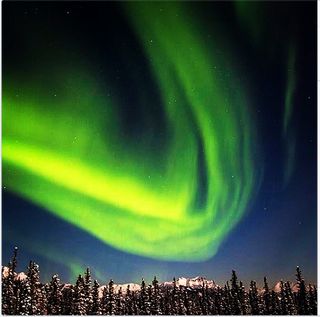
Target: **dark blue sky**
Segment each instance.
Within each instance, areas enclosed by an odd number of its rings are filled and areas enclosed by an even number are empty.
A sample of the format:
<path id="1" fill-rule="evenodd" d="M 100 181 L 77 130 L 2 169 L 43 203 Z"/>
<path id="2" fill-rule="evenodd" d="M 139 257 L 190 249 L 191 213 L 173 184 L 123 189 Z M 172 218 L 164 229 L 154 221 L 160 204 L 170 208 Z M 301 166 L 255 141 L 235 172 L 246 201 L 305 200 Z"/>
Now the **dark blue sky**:
<path id="1" fill-rule="evenodd" d="M 160 280 L 167 280 L 175 276 L 205 276 L 222 284 L 229 278 L 232 268 L 238 272 L 239 278 L 247 282 L 254 279 L 261 283 L 265 274 L 273 283 L 281 278 L 294 280 L 295 266 L 301 266 L 307 281 L 316 283 L 317 273 L 317 162 L 316 51 L 316 2 L 287 2 L 280 4 L 272 2 L 263 5 L 268 18 L 267 33 L 262 33 L 263 38 L 257 47 L 235 27 L 236 23 L 231 4 L 204 3 L 195 5 L 197 10 L 209 19 L 211 10 L 216 10 L 227 19 L 220 24 L 239 42 L 239 67 L 246 71 L 257 118 L 260 150 L 258 159 L 264 167 L 263 177 L 256 197 L 252 200 L 246 215 L 227 237 L 216 255 L 208 261 L 196 263 L 158 261 L 122 252 L 108 246 L 87 233 L 55 217 L 44 210 L 10 192 L 6 188 L 2 188 L 2 254 L 3 264 L 7 264 L 15 244 L 20 247 L 18 270 L 24 270 L 31 258 L 39 263 L 42 276 L 47 281 L 56 271 L 66 283 L 88 265 L 101 283 L 112 277 L 117 282 L 139 281 L 142 276 L 149 280 L 156 274 Z M 45 39 L 46 32 L 31 35 L 39 47 L 34 47 L 34 57 L 42 53 L 41 45 L 47 40 L 54 42 L 69 36 L 79 49 L 91 55 L 104 68 L 116 73 L 109 64 L 117 58 L 109 48 L 120 38 L 126 42 L 127 47 L 134 46 L 130 36 L 126 39 L 126 27 L 120 26 L 123 18 L 119 6 L 111 3 L 97 3 L 92 5 L 69 3 L 22 3 L 3 3 L 3 79 L 21 65 L 29 63 L 23 50 L 32 31 L 39 28 L 54 36 L 49 39 Z M 286 165 L 285 143 L 282 138 L 283 104 L 286 87 L 286 74 L 283 70 L 287 61 L 282 49 L 290 45 L 291 37 L 296 44 L 296 88 L 293 100 L 293 132 L 295 143 L 293 174 L 286 185 L 283 181 Z M 115 28 L 114 37 L 102 42 L 99 32 L 103 23 Z M 110 52 L 107 62 L 101 59 L 105 51 Z M 294 24 L 296 29 L 287 38 L 287 34 Z M 126 69 L 120 69 L 120 75 L 124 74 Z"/>

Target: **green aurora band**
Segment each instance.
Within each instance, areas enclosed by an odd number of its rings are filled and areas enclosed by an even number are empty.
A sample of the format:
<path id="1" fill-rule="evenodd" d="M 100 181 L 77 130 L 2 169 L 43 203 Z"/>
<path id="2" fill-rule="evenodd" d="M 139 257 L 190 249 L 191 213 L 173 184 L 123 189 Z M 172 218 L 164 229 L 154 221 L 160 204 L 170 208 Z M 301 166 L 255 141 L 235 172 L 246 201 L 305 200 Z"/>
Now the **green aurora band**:
<path id="1" fill-rule="evenodd" d="M 245 90 L 237 76 L 230 54 L 221 41 L 215 42 L 224 53 L 219 55 L 206 41 L 206 37 L 185 4 L 173 2 L 151 4 L 138 2 L 123 4 L 143 48 L 160 94 L 169 137 L 162 150 L 155 155 L 150 149 L 150 136 L 147 132 L 136 140 L 135 146 L 130 146 L 123 135 L 117 97 L 108 96 L 96 72 L 85 63 L 63 65 L 63 61 L 52 66 L 40 65 L 23 81 L 16 76 L 6 76 L 3 92 L 3 139 L 2 143 L 4 187 L 44 208 L 58 217 L 88 232 L 111 246 L 131 253 L 162 260 L 185 261 L 203 261 L 213 256 L 225 237 L 243 216 L 258 182 L 257 169 L 254 159 L 256 143 L 252 116 L 249 109 Z M 136 83 L 141 92 L 141 109 L 147 109 L 152 100 L 144 98 L 143 83 Z M 199 165 L 205 170 L 205 186 L 199 178 Z M 55 97 L 47 87 L 56 87 L 59 92 Z M 227 71 L 222 74 L 216 70 L 216 66 Z M 198 198 L 201 192 L 206 192 L 203 199 Z"/>
<path id="2" fill-rule="evenodd" d="M 291 29 L 285 33 L 285 40 L 280 43 L 276 44 L 273 33 L 269 32 L 268 23 L 270 20 L 268 13 L 269 8 L 268 2 L 248 1 L 234 1 L 233 3 L 236 15 L 242 28 L 250 35 L 252 41 L 257 49 L 263 50 L 263 54 L 258 54 L 263 57 L 261 64 L 266 58 L 274 60 L 283 54 L 284 58 L 284 64 L 285 66 L 283 70 L 287 77 L 283 106 L 283 114 L 282 133 L 284 157 L 283 163 L 283 179 L 282 190 L 287 186 L 294 172 L 295 166 L 296 144 L 296 138 L 293 121 L 294 105 L 294 96 L 297 84 L 296 71 L 296 60 L 297 50 L 294 44 L 293 37 L 294 32 L 297 25 L 291 26 Z"/>
<path id="3" fill-rule="evenodd" d="M 293 173 L 295 160 L 296 143 L 295 142 L 295 133 L 293 128 L 292 128 L 294 99 L 294 95 L 296 86 L 295 63 L 295 50 L 292 48 L 290 48 L 288 54 L 287 79 L 287 83 L 285 99 L 285 105 L 283 125 L 283 132 L 282 136 L 284 141 L 285 156 L 284 183 L 283 187 L 287 186 Z"/>

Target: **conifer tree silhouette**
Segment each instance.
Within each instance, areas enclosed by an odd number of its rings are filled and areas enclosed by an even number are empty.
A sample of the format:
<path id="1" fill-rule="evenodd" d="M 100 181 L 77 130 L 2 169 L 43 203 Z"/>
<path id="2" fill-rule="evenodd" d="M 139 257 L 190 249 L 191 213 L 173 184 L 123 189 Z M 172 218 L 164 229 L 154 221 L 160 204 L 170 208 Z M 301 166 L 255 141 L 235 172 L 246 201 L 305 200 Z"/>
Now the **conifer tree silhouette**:
<path id="1" fill-rule="evenodd" d="M 61 289 L 60 280 L 57 274 L 53 275 L 49 285 L 48 293 L 47 310 L 49 315 L 59 315 L 63 312 L 61 311 L 62 307 L 62 293 Z"/>
<path id="2" fill-rule="evenodd" d="M 91 316 L 92 315 L 98 315 L 100 312 L 100 305 L 99 292 L 99 288 L 100 286 L 96 279 L 94 281 L 92 289 L 92 301 L 91 310 L 89 310 Z"/>
<path id="3" fill-rule="evenodd" d="M 296 278 L 298 285 L 297 302 L 298 300 L 298 314 L 301 315 L 306 315 L 310 312 L 308 312 L 308 308 L 307 293 L 304 279 L 302 277 L 302 273 L 299 267 L 300 266 L 297 266 L 296 271 Z"/>
<path id="4" fill-rule="evenodd" d="M 263 286 L 259 291 L 255 281 L 251 281 L 248 292 L 241 281 L 238 281 L 237 273 L 233 270 L 230 282 L 221 287 L 217 285 L 209 286 L 205 279 L 200 279 L 201 283 L 191 286 L 187 283 L 183 285 L 178 285 L 178 281 L 174 278 L 172 283 L 160 284 L 155 276 L 148 288 L 142 278 L 141 288 L 131 290 L 129 283 L 125 290 L 115 285 L 112 278 L 106 286 L 101 287 L 96 280 L 92 283 L 90 269 L 86 269 L 84 276 L 79 275 L 74 285 L 61 283 L 57 274 L 53 275 L 50 282 L 44 284 L 40 283 L 40 272 L 39 267 L 35 262 L 30 261 L 26 274 L 16 274 L 17 258 L 17 248 L 16 247 L 7 268 L 2 267 L 2 314 L 7 315 L 105 315 L 227 315 L 233 314 L 276 315 L 317 314 L 317 288 L 313 285 L 306 286 L 299 266 L 296 270 L 297 291 L 293 289 L 291 283 L 280 281 L 280 291 L 270 290 L 266 277 L 264 277 Z"/>

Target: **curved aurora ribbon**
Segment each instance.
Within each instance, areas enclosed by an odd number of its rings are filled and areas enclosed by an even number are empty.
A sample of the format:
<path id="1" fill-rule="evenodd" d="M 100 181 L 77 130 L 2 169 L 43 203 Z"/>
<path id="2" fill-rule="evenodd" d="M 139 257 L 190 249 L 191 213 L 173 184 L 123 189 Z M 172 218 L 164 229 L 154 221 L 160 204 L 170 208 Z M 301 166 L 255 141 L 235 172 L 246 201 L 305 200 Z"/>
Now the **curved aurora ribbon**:
<path id="1" fill-rule="evenodd" d="M 296 85 L 295 59 L 296 54 L 294 49 L 290 47 L 288 54 L 287 80 L 287 85 L 285 99 L 285 104 L 283 124 L 283 131 L 282 135 L 284 143 L 285 158 L 284 167 L 285 165 L 284 174 L 284 183 L 283 187 L 287 186 L 292 175 L 294 171 L 295 160 L 296 144 L 296 138 L 292 123 L 293 119 L 294 96 Z"/>
<path id="2" fill-rule="evenodd" d="M 190 23 L 191 19 L 183 4 L 175 3 L 126 3 L 126 10 L 142 43 L 161 96 L 167 126 L 162 128 L 168 140 L 156 155 L 149 149 L 157 145 L 146 131 L 137 138 L 134 146 L 129 146 L 122 128 L 118 99 L 108 96 L 97 75 L 83 67 L 64 66 L 63 72 L 56 66 L 47 82 L 43 82 L 41 66 L 30 77 L 30 82 L 24 84 L 16 79 L 8 80 L 3 92 L 3 170 L 4 184 L 9 189 L 38 204 L 57 216 L 79 227 L 112 246 L 128 252 L 158 259 L 193 261 L 205 260 L 214 255 L 225 236 L 242 217 L 252 194 L 256 179 L 253 147 L 255 142 L 252 122 L 244 92 L 225 53 L 223 57 L 209 47 L 199 27 Z M 152 100 L 141 97 L 141 109 L 147 109 Z M 49 87 L 58 87 L 59 94 L 55 95 L 49 92 Z M 145 96 L 143 84 L 137 86 Z M 217 64 L 224 72 L 215 69 Z"/>
<path id="3" fill-rule="evenodd" d="M 285 56 L 283 64 L 286 67 L 282 68 L 286 75 L 287 80 L 283 104 L 282 142 L 284 154 L 283 167 L 283 179 L 282 190 L 287 186 L 295 170 L 296 142 L 296 136 L 293 122 L 294 116 L 294 96 L 297 84 L 296 71 L 296 67 L 297 49 L 292 38 L 296 28 L 291 27 L 285 34 L 286 41 L 282 41 L 279 45 L 275 44 L 274 38 L 272 32 L 269 32 L 268 23 L 270 16 L 267 12 L 267 8 L 272 10 L 276 7 L 270 7 L 267 2 L 234 1 L 233 3 L 236 15 L 240 22 L 240 24 L 250 36 L 255 46 L 267 52 L 261 55 L 264 59 L 267 56 L 272 59 L 282 54 Z M 275 46 L 277 48 L 276 55 L 274 50 Z"/>

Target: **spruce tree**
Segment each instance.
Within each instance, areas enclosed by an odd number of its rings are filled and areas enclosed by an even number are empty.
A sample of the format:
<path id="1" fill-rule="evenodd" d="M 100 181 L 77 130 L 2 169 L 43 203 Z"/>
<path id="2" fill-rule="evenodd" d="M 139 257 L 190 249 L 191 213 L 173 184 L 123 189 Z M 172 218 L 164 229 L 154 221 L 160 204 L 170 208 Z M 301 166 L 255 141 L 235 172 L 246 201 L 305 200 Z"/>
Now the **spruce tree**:
<path id="1" fill-rule="evenodd" d="M 72 313 L 73 306 L 74 290 L 74 286 L 66 287 L 66 285 L 65 284 L 62 288 L 62 297 L 61 310 L 61 314 L 64 315 L 71 315 Z"/>
<path id="2" fill-rule="evenodd" d="M 214 289 L 209 288 L 207 283 L 206 287 L 207 293 L 207 302 L 208 314 L 211 315 L 216 315 L 218 314 L 216 308 L 215 304 L 216 290 Z"/>
<path id="3" fill-rule="evenodd" d="M 138 306 L 139 314 L 144 315 L 145 315 L 149 314 L 148 305 L 148 298 L 146 286 L 144 279 L 142 277 L 141 287 L 140 291 L 139 298 Z"/>
<path id="4" fill-rule="evenodd" d="M 138 303 L 137 295 L 133 292 L 131 292 L 131 303 L 132 307 L 133 315 L 137 315 L 139 314 L 138 311 L 138 305 L 137 301 Z"/>
<path id="5" fill-rule="evenodd" d="M 309 313 L 308 308 L 307 293 L 304 279 L 302 277 L 302 273 L 299 267 L 300 266 L 297 266 L 296 271 L 296 278 L 298 285 L 297 302 L 298 300 L 298 314 L 301 315 L 306 315 Z"/>
<path id="6" fill-rule="evenodd" d="M 159 286 L 158 281 L 156 278 L 156 276 L 154 276 L 154 278 L 152 282 L 152 292 L 150 300 L 151 308 L 150 306 L 150 311 L 152 315 L 158 315 L 160 312 L 160 306 L 159 308 L 160 301 Z"/>
<path id="7" fill-rule="evenodd" d="M 248 312 L 249 311 L 248 306 L 246 295 L 245 288 L 241 280 L 239 283 L 239 294 L 238 296 L 241 307 L 241 313 L 242 315 L 246 315 Z"/>
<path id="8" fill-rule="evenodd" d="M 187 315 L 191 315 L 191 301 L 189 293 L 188 288 L 186 288 L 184 289 L 183 298 L 185 310 Z"/>
<path id="9" fill-rule="evenodd" d="M 16 281 L 15 281 L 16 297 L 15 295 L 16 299 L 15 315 L 21 315 L 20 308 L 22 287 L 22 281 L 18 280 Z"/>
<path id="10" fill-rule="evenodd" d="M 114 283 L 112 279 L 111 278 L 108 284 L 107 301 L 107 311 L 106 311 L 108 315 L 113 315 L 115 314 L 115 310 L 116 306 L 114 292 Z"/>
<path id="11" fill-rule="evenodd" d="M 127 287 L 125 298 L 125 307 L 124 314 L 127 315 L 133 315 L 132 299 L 131 290 L 130 292 L 130 287 L 128 284 Z"/>
<path id="12" fill-rule="evenodd" d="M 179 308 L 179 300 L 178 289 L 176 279 L 174 276 L 173 281 L 173 286 L 171 295 L 171 299 L 170 303 L 171 313 L 175 315 L 178 314 Z"/>
<path id="13" fill-rule="evenodd" d="M 309 284 L 308 300 L 309 304 L 310 314 L 315 315 L 317 315 L 317 291 L 316 287 Z"/>
<path id="14" fill-rule="evenodd" d="M 263 296 L 263 303 L 264 301 L 263 308 L 263 314 L 265 315 L 269 315 L 271 312 L 271 297 L 268 284 L 267 282 L 267 278 L 265 276 L 264 279 L 264 284 L 263 291 L 264 289 Z"/>
<path id="15" fill-rule="evenodd" d="M 123 315 L 125 311 L 124 304 L 125 304 L 123 298 L 122 287 L 120 287 L 116 295 L 115 296 L 115 315 Z"/>
<path id="16" fill-rule="evenodd" d="M 224 310 L 223 298 L 222 293 L 223 291 L 221 287 L 217 286 L 213 294 L 213 302 L 212 315 L 222 315 Z"/>
<path id="17" fill-rule="evenodd" d="M 227 282 L 224 289 L 224 298 L 225 314 L 232 314 L 232 296 L 230 287 L 228 281 Z"/>
<path id="18" fill-rule="evenodd" d="M 84 280 L 82 276 L 83 275 L 79 275 L 74 288 L 73 299 L 72 308 L 71 312 L 75 315 L 85 315 L 86 313 L 86 303 L 84 289 Z"/>
<path id="19" fill-rule="evenodd" d="M 15 246 L 12 258 L 8 264 L 8 270 L 7 275 L 8 276 L 4 277 L 4 266 L 2 269 L 2 314 L 9 314 L 14 315 L 18 313 L 19 308 L 19 303 L 17 299 L 17 290 L 18 290 L 16 286 L 17 282 L 15 281 L 17 261 L 17 256 L 18 248 Z"/>
<path id="20" fill-rule="evenodd" d="M 57 274 L 53 275 L 49 285 L 48 296 L 47 308 L 49 316 L 50 315 L 60 315 L 62 312 L 62 294 L 60 280 Z"/>
<path id="21" fill-rule="evenodd" d="M 147 289 L 147 293 L 146 308 L 146 314 L 149 315 L 151 314 L 151 308 L 152 292 L 153 294 L 152 290 L 152 286 L 149 284 Z"/>
<path id="22" fill-rule="evenodd" d="M 92 311 L 93 299 L 91 286 L 92 282 L 90 269 L 88 268 L 87 267 L 84 277 L 84 289 L 85 307 L 86 313 L 88 314 Z"/>
<path id="23" fill-rule="evenodd" d="M 164 297 L 163 300 L 162 307 L 163 305 L 163 314 L 166 315 L 167 315 L 172 311 L 171 306 L 171 291 L 168 286 L 165 286 L 164 290 L 163 291 L 164 295 L 162 296 Z"/>
<path id="24" fill-rule="evenodd" d="M 235 271 L 233 269 L 232 271 L 232 277 L 230 281 L 231 281 L 231 299 L 232 305 L 231 303 L 232 309 L 232 313 L 235 315 L 240 315 L 241 313 L 241 304 L 239 298 L 239 288 L 237 276 Z"/>
<path id="25" fill-rule="evenodd" d="M 39 265 L 32 261 L 30 261 L 27 271 L 27 273 L 28 289 L 30 286 L 30 296 L 29 311 L 31 315 L 37 315 L 42 314 L 41 307 L 41 303 L 43 299 L 43 294 L 41 290 L 41 287 L 39 271 Z"/>
<path id="26" fill-rule="evenodd" d="M 102 297 L 100 303 L 100 314 L 103 315 L 107 315 L 108 296 L 108 289 L 107 284 L 103 289 Z"/>
<path id="27" fill-rule="evenodd" d="M 279 301 L 279 299 L 277 294 L 273 289 L 271 292 L 271 305 L 270 314 L 272 315 L 276 315 L 280 314 Z"/>
<path id="28" fill-rule="evenodd" d="M 200 294 L 199 292 L 200 297 L 199 302 L 201 309 L 201 314 L 203 315 L 207 315 L 208 313 L 207 293 L 207 290 L 205 286 L 204 281 L 202 281 L 201 290 Z"/>
<path id="29" fill-rule="evenodd" d="M 258 298 L 258 293 L 256 283 L 255 281 L 251 281 L 250 284 L 249 294 L 249 298 L 251 309 L 251 314 L 254 315 L 258 315 L 260 312 Z"/>
<path id="30" fill-rule="evenodd" d="M 288 311 L 287 298 L 286 296 L 284 283 L 281 279 L 280 284 L 280 314 L 283 315 L 288 315 Z"/>
<path id="31" fill-rule="evenodd" d="M 26 279 L 21 282 L 20 293 L 19 311 L 20 315 L 32 315 L 32 305 L 31 288 L 30 281 L 27 279 Z"/>
<path id="32" fill-rule="evenodd" d="M 91 309 L 89 312 L 90 315 L 96 315 L 100 314 L 100 307 L 99 290 L 100 284 L 96 281 L 98 280 L 94 280 L 92 291 L 92 304 Z"/>
<path id="33" fill-rule="evenodd" d="M 178 298 L 178 314 L 181 315 L 186 315 L 187 311 L 185 304 L 185 297 L 184 295 L 185 291 L 185 287 L 184 287 L 180 285 L 179 287 Z"/>
<path id="34" fill-rule="evenodd" d="M 42 285 L 41 285 L 40 289 L 41 295 L 39 302 L 39 314 L 42 315 L 48 315 L 47 305 L 48 303 L 47 297 L 47 293 L 46 284 Z"/>
<path id="35" fill-rule="evenodd" d="M 286 298 L 287 311 L 289 315 L 294 315 L 297 313 L 296 310 L 293 295 L 291 288 L 290 282 L 287 281 L 284 285 L 285 296 Z"/>

